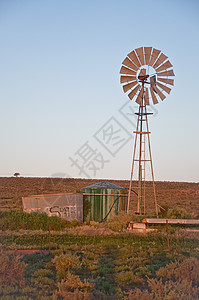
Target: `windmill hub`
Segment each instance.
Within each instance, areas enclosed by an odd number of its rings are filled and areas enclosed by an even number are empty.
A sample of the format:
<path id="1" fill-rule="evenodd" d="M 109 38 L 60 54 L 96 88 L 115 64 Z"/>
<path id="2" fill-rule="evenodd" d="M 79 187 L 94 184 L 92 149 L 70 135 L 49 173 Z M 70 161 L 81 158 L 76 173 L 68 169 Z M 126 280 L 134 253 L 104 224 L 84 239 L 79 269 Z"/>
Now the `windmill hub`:
<path id="1" fill-rule="evenodd" d="M 138 75 L 138 79 L 141 80 L 137 82 L 139 82 L 142 81 L 140 82 L 145 82 L 149 76 L 150 75 L 144 74 L 143 75 L 140 71 L 140 74 Z"/>
<path id="2" fill-rule="evenodd" d="M 139 72 L 143 69 L 147 70 L 146 71 L 146 74 L 150 75 L 149 76 L 156 73 L 155 69 L 152 67 L 148 65 L 144 65 L 142 66 L 138 69 L 137 74 L 139 74 Z"/>

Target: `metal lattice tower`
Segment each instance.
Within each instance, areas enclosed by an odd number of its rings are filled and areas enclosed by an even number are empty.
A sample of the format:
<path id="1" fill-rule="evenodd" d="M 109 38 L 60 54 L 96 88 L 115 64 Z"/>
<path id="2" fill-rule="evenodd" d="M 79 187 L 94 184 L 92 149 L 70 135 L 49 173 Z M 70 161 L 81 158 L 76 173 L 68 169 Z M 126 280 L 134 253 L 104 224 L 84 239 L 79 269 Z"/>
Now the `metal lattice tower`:
<path id="1" fill-rule="evenodd" d="M 147 108 L 145 103 L 144 94 L 139 107 L 139 111 L 140 112 L 136 113 L 137 117 L 137 124 L 135 134 L 135 138 L 133 156 L 131 175 L 130 182 L 128 197 L 128 202 L 127 209 L 129 210 L 131 191 L 132 189 L 137 191 L 137 198 L 138 196 L 137 205 L 137 209 L 136 213 L 140 215 L 146 215 L 146 173 L 147 163 L 149 166 L 151 173 L 154 200 L 156 215 L 158 215 L 158 209 L 156 196 L 156 192 L 154 178 L 151 149 L 150 140 L 150 133 L 148 125 L 148 115 L 153 113 L 147 112 Z M 133 175 L 137 175 L 138 182 L 136 182 L 137 186 L 133 186 Z M 138 166 L 138 174 L 135 174 L 135 167 L 136 163 Z"/>
<path id="2" fill-rule="evenodd" d="M 175 76 L 170 62 L 167 56 L 162 53 L 161 51 L 151 47 L 140 47 L 129 53 L 122 63 L 122 66 L 120 71 L 121 77 L 120 81 L 123 85 L 124 92 L 130 91 L 128 95 L 131 100 L 135 97 L 135 101 L 139 106 L 139 111 L 136 113 L 137 117 L 137 125 L 135 133 L 135 137 L 132 166 L 128 198 L 127 213 L 129 212 L 131 193 L 133 189 L 137 195 L 137 214 L 141 215 L 146 213 L 146 190 L 149 186 L 146 186 L 146 167 L 149 165 L 153 191 L 154 202 L 156 215 L 158 216 L 158 208 L 156 196 L 152 158 L 150 140 L 150 133 L 148 123 L 148 115 L 153 114 L 148 112 L 147 111 L 147 106 L 150 105 L 149 100 L 152 99 L 153 104 L 158 104 L 158 97 L 163 101 L 166 97 L 164 93 L 170 94 L 171 88 L 167 85 L 174 85 L 174 80 L 169 78 L 171 76 Z M 136 175 L 137 186 L 133 186 L 133 176 Z M 137 163 L 137 173 L 135 167 Z"/>

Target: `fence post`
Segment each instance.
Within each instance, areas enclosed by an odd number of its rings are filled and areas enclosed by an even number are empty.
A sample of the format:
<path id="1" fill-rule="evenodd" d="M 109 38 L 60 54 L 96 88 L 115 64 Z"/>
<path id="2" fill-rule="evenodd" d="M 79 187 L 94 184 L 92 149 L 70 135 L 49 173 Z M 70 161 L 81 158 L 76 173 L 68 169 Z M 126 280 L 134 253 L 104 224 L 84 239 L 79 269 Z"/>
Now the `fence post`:
<path id="1" fill-rule="evenodd" d="M 169 238 L 168 225 L 168 220 L 166 220 L 166 226 L 167 240 L 167 247 L 169 251 Z"/>
<path id="2" fill-rule="evenodd" d="M 49 256 L 51 252 L 51 227 L 49 222 L 48 226 L 49 224 L 48 228 L 49 232 Z"/>

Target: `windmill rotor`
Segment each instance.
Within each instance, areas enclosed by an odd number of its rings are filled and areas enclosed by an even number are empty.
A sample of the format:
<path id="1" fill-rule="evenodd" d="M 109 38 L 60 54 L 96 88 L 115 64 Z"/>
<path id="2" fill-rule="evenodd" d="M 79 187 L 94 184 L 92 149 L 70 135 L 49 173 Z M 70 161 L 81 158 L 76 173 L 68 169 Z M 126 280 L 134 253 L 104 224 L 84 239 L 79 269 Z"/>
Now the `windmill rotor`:
<path id="1" fill-rule="evenodd" d="M 173 76 L 175 76 L 173 69 L 173 66 L 164 53 L 159 50 L 152 47 L 141 47 L 136 49 L 129 53 L 122 63 L 122 66 L 120 70 L 121 77 L 120 78 L 120 83 L 122 84 L 124 92 L 128 92 L 128 97 L 132 100 L 134 99 L 136 103 L 141 104 L 140 99 L 144 97 L 146 105 L 150 105 L 149 99 L 152 99 L 152 104 L 157 104 L 161 98 L 162 102 L 171 91 L 171 88 L 174 84 Z"/>

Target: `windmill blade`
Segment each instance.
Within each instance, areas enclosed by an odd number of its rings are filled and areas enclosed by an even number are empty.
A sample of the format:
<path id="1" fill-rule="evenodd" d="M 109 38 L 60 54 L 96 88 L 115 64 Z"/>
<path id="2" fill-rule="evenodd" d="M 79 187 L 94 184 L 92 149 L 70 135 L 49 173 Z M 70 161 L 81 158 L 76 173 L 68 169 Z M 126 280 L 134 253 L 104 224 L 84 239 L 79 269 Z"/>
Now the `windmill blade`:
<path id="1" fill-rule="evenodd" d="M 146 88 L 145 93 L 144 100 L 145 98 L 145 105 L 149 105 L 149 93 L 148 88 Z"/>
<path id="2" fill-rule="evenodd" d="M 120 72 L 120 74 L 127 74 L 132 75 L 136 75 L 136 71 L 129 69 L 126 67 L 122 66 Z"/>
<path id="3" fill-rule="evenodd" d="M 158 95 L 161 99 L 163 101 L 166 97 L 158 88 L 156 85 L 156 90 Z"/>
<path id="4" fill-rule="evenodd" d="M 159 103 L 158 102 L 158 101 L 154 92 L 152 88 L 153 87 L 150 87 L 150 91 L 154 105 L 155 104 Z"/>
<path id="5" fill-rule="evenodd" d="M 174 70 L 168 70 L 170 71 L 166 71 L 159 73 L 156 74 L 159 76 L 175 76 L 175 75 L 173 71 Z"/>
<path id="6" fill-rule="evenodd" d="M 135 50 L 139 59 L 141 63 L 141 65 L 145 65 L 144 53 L 143 52 L 143 47 L 142 47 L 135 49 Z"/>
<path id="7" fill-rule="evenodd" d="M 139 83 L 128 95 L 131 100 L 132 100 L 134 96 L 135 96 L 140 87 Z"/>
<path id="8" fill-rule="evenodd" d="M 155 69 L 167 59 L 168 57 L 162 53 L 161 53 L 159 57 L 153 66 L 154 70 Z"/>
<path id="9" fill-rule="evenodd" d="M 174 80 L 173 79 L 163 78 L 162 78 L 158 76 L 158 80 L 162 82 L 170 85 L 174 85 Z"/>
<path id="10" fill-rule="evenodd" d="M 150 66 L 153 66 L 154 63 L 158 57 L 161 51 L 154 48 L 153 49 L 149 63 Z"/>
<path id="11" fill-rule="evenodd" d="M 136 81 L 129 83 L 123 86 L 124 93 L 125 92 L 126 92 L 130 89 L 136 85 L 137 85 L 137 81 Z"/>
<path id="12" fill-rule="evenodd" d="M 156 86 L 157 85 L 161 88 L 167 93 L 170 94 L 171 90 L 170 88 L 158 82 L 156 82 Z"/>
<path id="13" fill-rule="evenodd" d="M 120 81 L 120 83 L 124 83 L 132 81 L 135 81 L 136 80 L 136 76 L 121 76 Z"/>
<path id="14" fill-rule="evenodd" d="M 173 66 L 170 62 L 169 60 L 167 61 L 155 70 L 157 71 L 155 72 L 161 72 L 159 71 L 165 70 L 172 67 Z"/>
<path id="15" fill-rule="evenodd" d="M 149 65 L 150 57 L 152 49 L 152 47 L 144 47 L 145 59 L 146 66 L 147 65 Z"/>
<path id="16" fill-rule="evenodd" d="M 131 59 L 133 63 L 137 65 L 138 69 L 141 65 L 136 55 L 134 50 L 127 55 L 127 56 Z"/>
<path id="17" fill-rule="evenodd" d="M 142 87 L 139 93 L 135 102 L 139 104 L 141 104 L 141 101 L 143 96 L 144 88 Z"/>
<path id="18" fill-rule="evenodd" d="M 122 64 L 130 68 L 131 69 L 135 70 L 136 72 L 138 69 L 138 67 L 134 64 L 133 63 L 127 56 L 124 61 L 123 60 Z"/>

